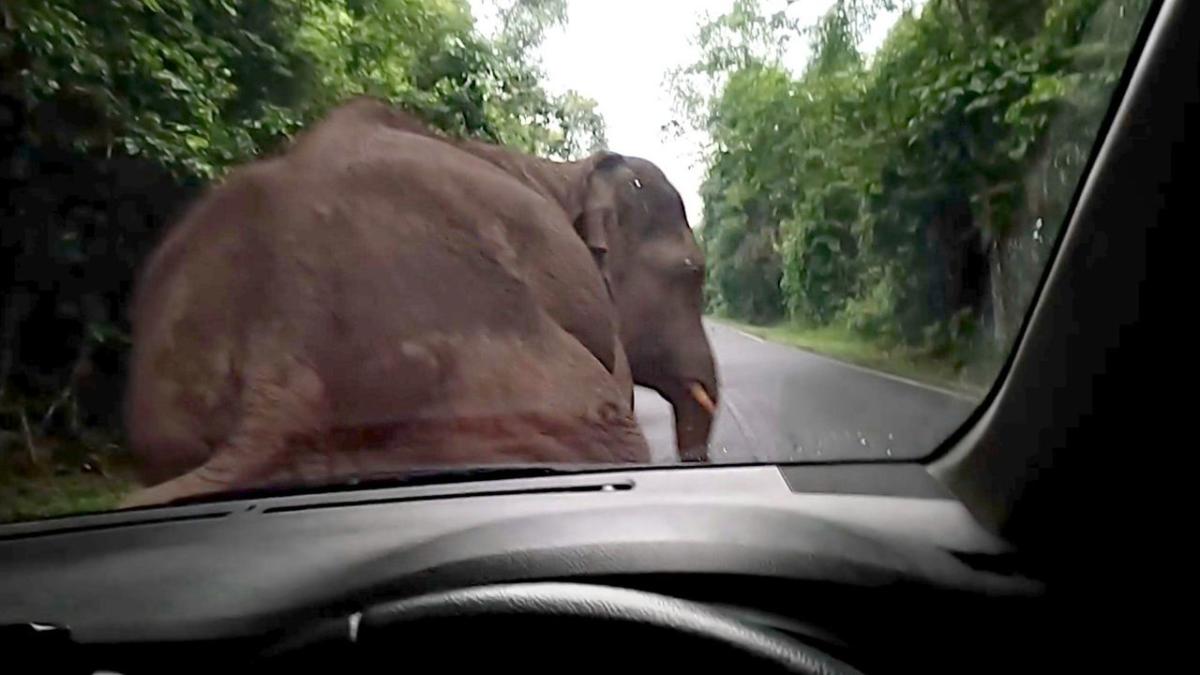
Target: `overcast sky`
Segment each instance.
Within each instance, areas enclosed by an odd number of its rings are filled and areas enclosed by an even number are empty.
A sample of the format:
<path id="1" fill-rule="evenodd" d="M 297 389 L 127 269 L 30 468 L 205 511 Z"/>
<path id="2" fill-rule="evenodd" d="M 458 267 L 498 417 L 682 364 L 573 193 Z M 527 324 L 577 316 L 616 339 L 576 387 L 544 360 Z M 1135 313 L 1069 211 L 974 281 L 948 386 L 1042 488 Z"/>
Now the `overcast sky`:
<path id="1" fill-rule="evenodd" d="M 607 124 L 609 148 L 615 152 L 643 157 L 656 163 L 681 193 L 692 225 L 700 224 L 701 202 L 698 190 L 704 174 L 698 153 L 704 139 L 694 135 L 673 140 L 660 130 L 673 119 L 671 92 L 663 85 L 664 75 L 674 67 L 694 63 L 699 51 L 690 43 L 705 12 L 716 16 L 730 9 L 734 0 L 568 0 L 569 25 L 549 33 L 539 53 L 548 78 L 548 88 L 557 93 L 571 88 L 595 100 Z M 828 9 L 834 0 L 799 0 L 788 9 L 789 15 L 805 25 L 811 24 Z M 881 17 L 865 40 L 864 48 L 871 50 L 882 40 L 895 16 Z M 787 56 L 787 65 L 798 71 L 808 54 L 802 46 Z M 761 6 L 767 13 L 786 5 L 785 0 L 762 0 Z"/>

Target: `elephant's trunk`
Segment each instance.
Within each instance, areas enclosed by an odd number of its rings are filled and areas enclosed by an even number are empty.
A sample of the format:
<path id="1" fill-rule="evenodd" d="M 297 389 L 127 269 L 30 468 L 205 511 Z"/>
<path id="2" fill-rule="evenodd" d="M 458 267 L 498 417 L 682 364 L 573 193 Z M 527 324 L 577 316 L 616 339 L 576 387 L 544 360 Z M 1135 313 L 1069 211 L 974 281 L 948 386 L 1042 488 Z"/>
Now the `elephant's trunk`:
<path id="1" fill-rule="evenodd" d="M 715 380 L 706 385 L 695 380 L 685 386 L 673 387 L 667 396 L 673 408 L 677 445 L 680 460 L 684 462 L 708 462 L 708 442 L 717 408 L 716 389 Z"/>

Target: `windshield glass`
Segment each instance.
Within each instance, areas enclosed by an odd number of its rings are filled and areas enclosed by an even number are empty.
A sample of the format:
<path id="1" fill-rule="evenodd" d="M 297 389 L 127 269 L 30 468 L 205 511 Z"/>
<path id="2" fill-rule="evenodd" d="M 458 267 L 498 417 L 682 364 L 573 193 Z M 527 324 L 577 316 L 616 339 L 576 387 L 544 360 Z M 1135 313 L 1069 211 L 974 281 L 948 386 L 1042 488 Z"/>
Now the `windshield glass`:
<path id="1" fill-rule="evenodd" d="M 4 4 L 0 40 L 0 285 L 0 521 L 275 490 L 369 487 L 442 475 L 459 480 L 630 465 L 912 460 L 929 454 L 976 409 L 1014 345 L 1151 4 L 1150 0 L 714 0 L 682 3 L 623 0 L 48 0 Z"/>

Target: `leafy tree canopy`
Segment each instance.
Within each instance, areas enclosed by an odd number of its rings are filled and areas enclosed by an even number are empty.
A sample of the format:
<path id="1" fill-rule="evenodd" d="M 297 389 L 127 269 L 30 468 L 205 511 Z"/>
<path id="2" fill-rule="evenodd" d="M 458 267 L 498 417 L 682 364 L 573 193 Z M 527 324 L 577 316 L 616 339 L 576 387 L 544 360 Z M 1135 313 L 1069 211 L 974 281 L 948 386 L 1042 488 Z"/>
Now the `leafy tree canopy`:
<path id="1" fill-rule="evenodd" d="M 756 0 L 736 0 L 728 13 L 706 20 L 694 36 L 701 58 L 671 74 L 681 118 L 708 135 L 702 237 L 710 260 L 706 295 L 710 310 L 758 321 L 782 317 L 817 325 L 841 323 L 876 339 L 946 349 L 967 345 L 1000 347 L 1011 336 L 1043 268 L 1044 257 L 1062 220 L 1149 2 L 1145 0 L 929 0 L 923 3 L 882 0 L 839 0 L 814 25 L 800 26 L 784 11 L 766 14 Z M 873 54 L 862 53 L 861 42 L 871 24 L 885 12 L 896 20 L 882 44 Z M 783 66 L 785 51 L 806 45 L 810 55 L 801 73 Z"/>
<path id="2" fill-rule="evenodd" d="M 564 0 L 509 1 L 501 6 L 502 28 L 496 36 L 480 36 L 465 0 L 123 0 L 117 3 L 88 0 L 25 0 L 9 8 L 13 46 L 22 56 L 21 82 L 30 101 L 85 101 L 108 122 L 104 135 L 85 137 L 87 143 L 155 159 L 181 173 L 208 177 L 267 150 L 330 107 L 356 94 L 371 94 L 399 103 L 449 133 L 484 137 L 537 153 L 563 157 L 579 155 L 604 144 L 604 127 L 593 102 L 572 92 L 557 97 L 544 91 L 540 67 L 529 55 L 549 28 L 566 20 Z"/>

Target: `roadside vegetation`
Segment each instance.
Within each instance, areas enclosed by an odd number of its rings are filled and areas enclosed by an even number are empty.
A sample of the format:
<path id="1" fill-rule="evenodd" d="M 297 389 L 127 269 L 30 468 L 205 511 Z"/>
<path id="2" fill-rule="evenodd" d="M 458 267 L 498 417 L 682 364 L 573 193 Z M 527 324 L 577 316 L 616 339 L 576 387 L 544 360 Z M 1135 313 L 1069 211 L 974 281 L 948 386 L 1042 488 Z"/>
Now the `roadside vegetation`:
<path id="1" fill-rule="evenodd" d="M 786 321 L 765 325 L 757 325 L 719 317 L 717 320 L 738 330 L 771 342 L 787 345 L 844 362 L 891 374 L 975 397 L 983 397 L 1001 363 L 987 360 L 981 356 L 968 360 L 956 360 L 948 356 L 930 353 L 923 348 L 900 344 L 889 345 L 866 338 L 849 328 L 836 324 L 812 327 Z"/>
<path id="2" fill-rule="evenodd" d="M 24 443 L 9 443 L 0 457 L 0 523 L 5 522 L 62 515 L 106 511 L 117 507 L 122 497 L 134 489 L 137 484 L 126 454 L 95 442 L 43 438 L 34 443 L 32 456 Z"/>
<path id="3" fill-rule="evenodd" d="M 812 26 L 799 24 L 786 12 L 766 12 L 757 0 L 736 0 L 728 13 L 709 19 L 695 35 L 702 57 L 670 74 L 682 120 L 712 140 L 701 156 L 705 170 L 702 236 L 708 262 L 706 301 L 709 313 L 762 327 L 758 332 L 860 363 L 936 381 L 988 382 L 1015 337 L 1063 221 L 1150 0 L 840 0 Z M 862 47 L 867 34 L 881 17 L 894 23 L 875 51 Z M 786 67 L 784 57 L 807 44 L 809 58 L 799 73 Z"/>

